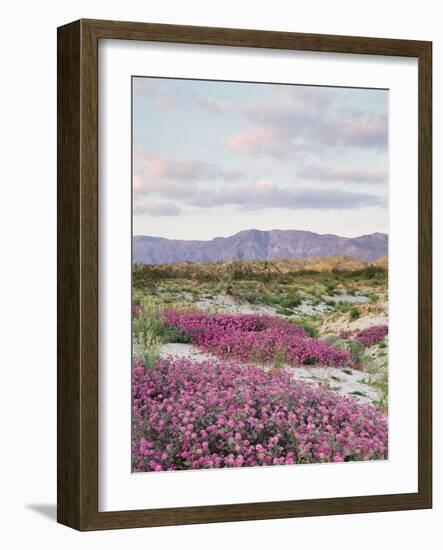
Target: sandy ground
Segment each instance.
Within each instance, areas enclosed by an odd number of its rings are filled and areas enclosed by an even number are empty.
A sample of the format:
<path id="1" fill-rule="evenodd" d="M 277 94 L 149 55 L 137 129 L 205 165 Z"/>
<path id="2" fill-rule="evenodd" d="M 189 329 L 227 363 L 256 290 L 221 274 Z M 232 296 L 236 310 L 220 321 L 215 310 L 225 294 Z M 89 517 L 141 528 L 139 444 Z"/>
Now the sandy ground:
<path id="1" fill-rule="evenodd" d="M 299 367 L 291 369 L 294 377 L 310 383 L 324 385 L 329 389 L 344 395 L 350 395 L 361 402 L 370 403 L 378 399 L 378 394 L 375 389 L 364 383 L 366 377 L 365 373 L 359 370 L 348 369 L 344 370 L 339 368 L 327 367 Z"/>
<path id="2" fill-rule="evenodd" d="M 322 385 L 343 395 L 350 395 L 361 402 L 370 403 L 378 398 L 376 390 L 364 383 L 365 373 L 359 370 L 344 369 L 329 367 L 285 367 L 290 370 L 294 378 L 299 379 L 311 384 Z M 200 351 L 191 344 L 182 344 L 175 343 L 163 345 L 160 350 L 160 357 L 188 358 L 195 361 L 218 360 L 215 356 Z"/>
<path id="3" fill-rule="evenodd" d="M 199 361 L 212 360 L 217 359 L 211 354 L 202 352 L 190 344 L 173 343 L 169 343 L 161 346 L 160 351 L 160 358 L 166 358 L 171 356 L 175 358 L 187 358 L 195 361 Z"/>
<path id="4" fill-rule="evenodd" d="M 364 305 L 360 307 L 360 317 L 354 320 L 350 319 L 349 314 L 338 312 L 327 317 L 320 327 L 320 334 L 325 335 L 329 333 L 338 335 L 343 331 L 351 330 L 352 331 L 365 329 L 372 326 L 379 325 L 384 325 L 388 324 L 388 302 L 384 299 L 377 303 Z"/>
<path id="5" fill-rule="evenodd" d="M 277 315 L 273 307 L 262 304 L 252 304 L 248 302 L 241 302 L 230 296 L 223 294 L 215 294 L 213 295 L 201 296 L 201 298 L 193 303 L 193 307 L 209 312 L 240 314 L 260 314 Z"/>
<path id="6" fill-rule="evenodd" d="M 200 296 L 198 300 L 194 301 L 191 294 L 187 293 L 181 293 L 180 299 L 189 303 L 195 308 L 210 312 L 219 312 L 237 314 L 251 314 L 255 313 L 272 315 L 277 316 L 282 316 L 273 306 L 262 304 L 253 304 L 245 301 L 243 302 L 231 296 L 222 293 L 204 295 Z M 323 296 L 323 301 L 315 305 L 310 299 L 303 300 L 299 306 L 292 309 L 294 315 L 307 316 L 312 316 L 334 311 L 333 307 L 327 305 L 327 301 L 332 300 L 346 302 L 354 304 L 365 304 L 370 301 L 367 296 L 353 295 L 343 293 L 331 296 Z"/>

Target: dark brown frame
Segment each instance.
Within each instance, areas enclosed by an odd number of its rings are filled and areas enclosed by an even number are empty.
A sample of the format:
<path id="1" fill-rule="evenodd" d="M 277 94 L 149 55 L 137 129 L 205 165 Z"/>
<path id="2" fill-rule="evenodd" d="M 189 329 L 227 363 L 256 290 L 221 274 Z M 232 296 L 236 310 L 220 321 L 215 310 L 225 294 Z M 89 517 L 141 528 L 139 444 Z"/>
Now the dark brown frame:
<path id="1" fill-rule="evenodd" d="M 431 364 L 432 282 L 432 151 L 432 42 L 309 34 L 92 20 L 80 20 L 58 28 L 58 479 L 58 522 L 80 530 L 92 530 L 294 517 L 432 508 L 432 376 Z M 98 228 L 97 220 L 98 204 L 98 40 L 103 38 L 312 51 L 413 57 L 418 58 L 419 74 L 418 165 L 419 211 L 419 289 L 418 434 L 418 493 L 206 506 L 107 512 L 98 512 Z"/>

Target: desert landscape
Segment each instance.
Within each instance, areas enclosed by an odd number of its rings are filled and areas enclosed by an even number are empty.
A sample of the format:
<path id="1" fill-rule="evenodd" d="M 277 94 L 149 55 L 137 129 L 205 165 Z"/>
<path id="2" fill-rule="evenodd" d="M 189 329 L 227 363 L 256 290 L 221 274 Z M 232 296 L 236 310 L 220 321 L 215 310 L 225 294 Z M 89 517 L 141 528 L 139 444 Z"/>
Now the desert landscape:
<path id="1" fill-rule="evenodd" d="M 133 78 L 132 125 L 132 473 L 219 468 L 294 465 L 386 460 L 388 456 L 389 372 L 388 295 L 389 95 L 386 89 L 354 88 L 272 83 L 163 78 L 137 76 Z"/>
<path id="2" fill-rule="evenodd" d="M 137 472 L 195 468 L 383 459 L 387 457 L 388 369 L 388 286 L 387 255 L 369 263 L 346 256 L 324 256 L 298 259 L 217 261 L 208 263 L 133 264 L 133 389 L 134 417 L 133 470 Z"/>

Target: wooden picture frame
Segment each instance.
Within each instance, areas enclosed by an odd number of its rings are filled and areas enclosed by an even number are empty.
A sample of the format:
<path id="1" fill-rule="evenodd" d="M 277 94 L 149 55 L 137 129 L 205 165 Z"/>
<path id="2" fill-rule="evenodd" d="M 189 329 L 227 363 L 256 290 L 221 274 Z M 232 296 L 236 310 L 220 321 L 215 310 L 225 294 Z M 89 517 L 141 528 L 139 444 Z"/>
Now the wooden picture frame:
<path id="1" fill-rule="evenodd" d="M 432 43 L 423 41 L 338 36 L 94 20 L 80 20 L 58 28 L 58 483 L 58 522 L 82 531 L 91 530 L 249 520 L 431 508 L 432 504 L 432 375 L 431 370 L 432 228 L 431 211 L 432 189 L 432 106 Z M 419 241 L 419 270 L 418 453 L 418 492 L 413 493 L 224 505 L 108 512 L 98 512 L 98 182 L 98 43 L 100 39 L 133 40 L 340 53 L 412 57 L 418 59 L 419 113 L 418 127 Z"/>

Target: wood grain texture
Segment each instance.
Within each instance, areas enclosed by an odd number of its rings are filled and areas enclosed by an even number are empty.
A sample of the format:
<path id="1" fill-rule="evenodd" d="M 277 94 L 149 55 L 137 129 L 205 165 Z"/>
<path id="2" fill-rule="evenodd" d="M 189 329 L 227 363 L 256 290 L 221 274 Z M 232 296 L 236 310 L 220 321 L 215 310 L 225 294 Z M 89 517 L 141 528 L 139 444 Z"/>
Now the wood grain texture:
<path id="1" fill-rule="evenodd" d="M 419 248 L 418 252 L 419 276 L 418 303 L 419 328 L 418 349 L 418 393 L 419 413 L 418 417 L 419 439 L 418 443 L 419 451 L 419 492 L 425 496 L 430 507 L 432 507 L 432 46 L 429 42 L 422 52 L 419 59 L 419 123 L 418 194 Z"/>
<path id="2" fill-rule="evenodd" d="M 57 163 L 58 195 L 57 200 L 57 252 L 58 256 L 57 285 L 57 414 L 57 513 L 58 521 L 73 526 L 79 526 L 79 513 L 81 500 L 80 487 L 80 408 L 82 404 L 80 397 L 80 246 L 80 48 L 79 34 L 80 23 L 76 22 L 58 31 L 57 130 L 58 134 Z"/>
<path id="3" fill-rule="evenodd" d="M 58 479 L 58 522 L 80 530 L 89 530 L 232 521 L 428 508 L 432 506 L 432 374 L 431 370 L 432 334 L 431 312 L 432 286 L 431 172 L 432 150 L 432 98 L 431 93 L 432 51 L 430 42 L 290 33 L 107 21 L 81 20 L 58 28 Z M 419 340 L 418 376 L 419 382 L 419 488 L 418 493 L 277 502 L 111 512 L 98 512 L 98 123 L 98 41 L 103 38 L 278 49 L 416 57 L 419 61 Z"/>
<path id="4" fill-rule="evenodd" d="M 114 21 L 82 20 L 94 35 L 101 38 L 167 42 L 262 48 L 361 54 L 404 56 L 418 57 L 427 43 L 420 41 L 348 36 L 327 35 L 240 29 L 188 26 L 144 23 Z"/>

